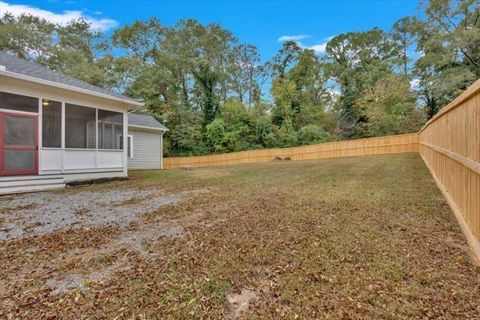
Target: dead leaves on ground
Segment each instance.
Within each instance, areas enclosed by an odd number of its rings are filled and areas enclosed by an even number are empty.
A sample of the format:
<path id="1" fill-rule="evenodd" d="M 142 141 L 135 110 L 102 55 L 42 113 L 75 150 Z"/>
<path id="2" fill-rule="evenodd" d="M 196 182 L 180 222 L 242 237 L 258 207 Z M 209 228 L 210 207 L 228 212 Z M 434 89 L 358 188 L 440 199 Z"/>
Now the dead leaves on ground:
<path id="1" fill-rule="evenodd" d="M 261 318 L 280 319 L 329 318 L 382 319 L 441 318 L 476 318 L 480 313 L 480 269 L 471 262 L 465 242 L 448 207 L 444 206 L 421 160 L 415 154 L 334 160 L 250 165 L 246 168 L 239 166 L 219 170 L 202 169 L 202 174 L 196 175 L 189 172 L 145 173 L 145 178 L 115 184 L 122 187 L 160 184 L 187 196 L 185 200 L 149 213 L 131 223 L 129 228 L 78 229 L 2 243 L 0 254 L 2 289 L 0 315 L 29 318 L 122 318 L 133 319 L 176 318 Z M 83 278 L 78 287 L 56 294 L 42 284 L 53 276 L 83 269 L 87 276 L 96 271 L 113 269 L 110 276 L 99 281 L 91 277 Z M 133 247 L 111 245 L 127 234 L 139 239 L 144 252 Z M 182 236 L 172 236 L 161 229 L 167 225 L 181 225 Z M 71 253 L 93 251 L 87 260 Z M 107 246 L 116 248 L 110 252 L 101 250 Z M 190 188 L 204 191 L 189 193 Z"/>

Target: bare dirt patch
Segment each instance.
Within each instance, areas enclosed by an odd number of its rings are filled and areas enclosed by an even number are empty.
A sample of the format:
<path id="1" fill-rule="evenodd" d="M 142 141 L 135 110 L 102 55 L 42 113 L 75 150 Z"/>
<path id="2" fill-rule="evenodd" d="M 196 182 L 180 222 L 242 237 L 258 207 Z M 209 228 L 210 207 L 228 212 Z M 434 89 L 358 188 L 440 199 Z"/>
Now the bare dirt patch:
<path id="1" fill-rule="evenodd" d="M 227 299 L 230 305 L 229 310 L 230 308 L 230 318 L 236 319 L 247 312 L 251 303 L 258 299 L 257 293 L 255 291 L 243 288 L 240 293 L 232 294 L 227 295 Z"/>

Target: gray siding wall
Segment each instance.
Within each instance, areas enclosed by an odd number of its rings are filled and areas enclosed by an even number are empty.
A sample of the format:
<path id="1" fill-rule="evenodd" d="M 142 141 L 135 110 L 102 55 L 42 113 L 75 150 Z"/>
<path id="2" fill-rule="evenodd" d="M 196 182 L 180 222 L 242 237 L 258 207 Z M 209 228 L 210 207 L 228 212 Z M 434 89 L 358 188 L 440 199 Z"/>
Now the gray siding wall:
<path id="1" fill-rule="evenodd" d="M 128 158 L 128 169 L 161 169 L 162 161 L 162 137 L 161 132 L 144 131 L 134 128 L 128 128 L 128 134 L 133 136 L 133 158 Z"/>

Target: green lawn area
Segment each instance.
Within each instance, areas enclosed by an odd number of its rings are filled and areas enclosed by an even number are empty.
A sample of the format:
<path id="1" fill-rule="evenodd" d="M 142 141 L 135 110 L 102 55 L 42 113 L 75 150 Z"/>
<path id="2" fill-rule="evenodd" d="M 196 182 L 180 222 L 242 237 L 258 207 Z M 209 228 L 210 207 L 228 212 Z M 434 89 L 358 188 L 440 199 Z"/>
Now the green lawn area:
<path id="1" fill-rule="evenodd" d="M 480 268 L 471 258 L 467 244 L 453 215 L 418 154 L 404 154 L 296 162 L 288 161 L 180 171 L 140 171 L 131 173 L 131 180 L 65 190 L 66 194 L 83 190 L 98 192 L 119 189 L 160 190 L 163 194 L 179 195 L 183 200 L 145 214 L 132 221 L 125 227 L 108 226 L 93 228 L 82 227 L 0 242 L 0 255 L 2 288 L 0 315 L 25 318 L 120 318 L 219 319 L 237 317 L 249 319 L 314 318 L 343 319 L 399 319 L 426 318 L 473 319 L 480 316 Z M 60 271 L 67 277 L 75 269 L 81 280 L 81 286 L 53 294 L 48 278 L 50 273 Z M 124 233 L 133 234 L 142 239 L 134 245 L 111 244 Z M 106 270 L 111 272 L 107 278 L 94 276 Z"/>

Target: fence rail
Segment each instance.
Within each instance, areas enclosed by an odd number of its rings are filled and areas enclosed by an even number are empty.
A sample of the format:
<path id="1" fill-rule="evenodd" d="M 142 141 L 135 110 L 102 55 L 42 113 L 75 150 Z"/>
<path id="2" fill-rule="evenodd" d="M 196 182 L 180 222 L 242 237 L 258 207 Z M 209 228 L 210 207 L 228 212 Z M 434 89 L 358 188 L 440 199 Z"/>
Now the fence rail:
<path id="1" fill-rule="evenodd" d="M 419 131 L 419 151 L 436 182 L 456 216 L 463 231 L 476 256 L 480 259 L 480 130 L 480 80 L 478 80 L 461 95 L 444 108 Z"/>
<path id="2" fill-rule="evenodd" d="M 333 142 L 297 147 L 286 148 L 264 149 L 203 156 L 183 157 L 164 158 L 164 169 L 173 169 L 183 167 L 199 167 L 218 166 L 271 161 L 278 157 L 283 158 L 289 158 L 292 160 L 304 160 L 369 155 L 414 152 L 418 152 L 418 137 L 416 133 L 409 134 L 343 141 Z"/>

